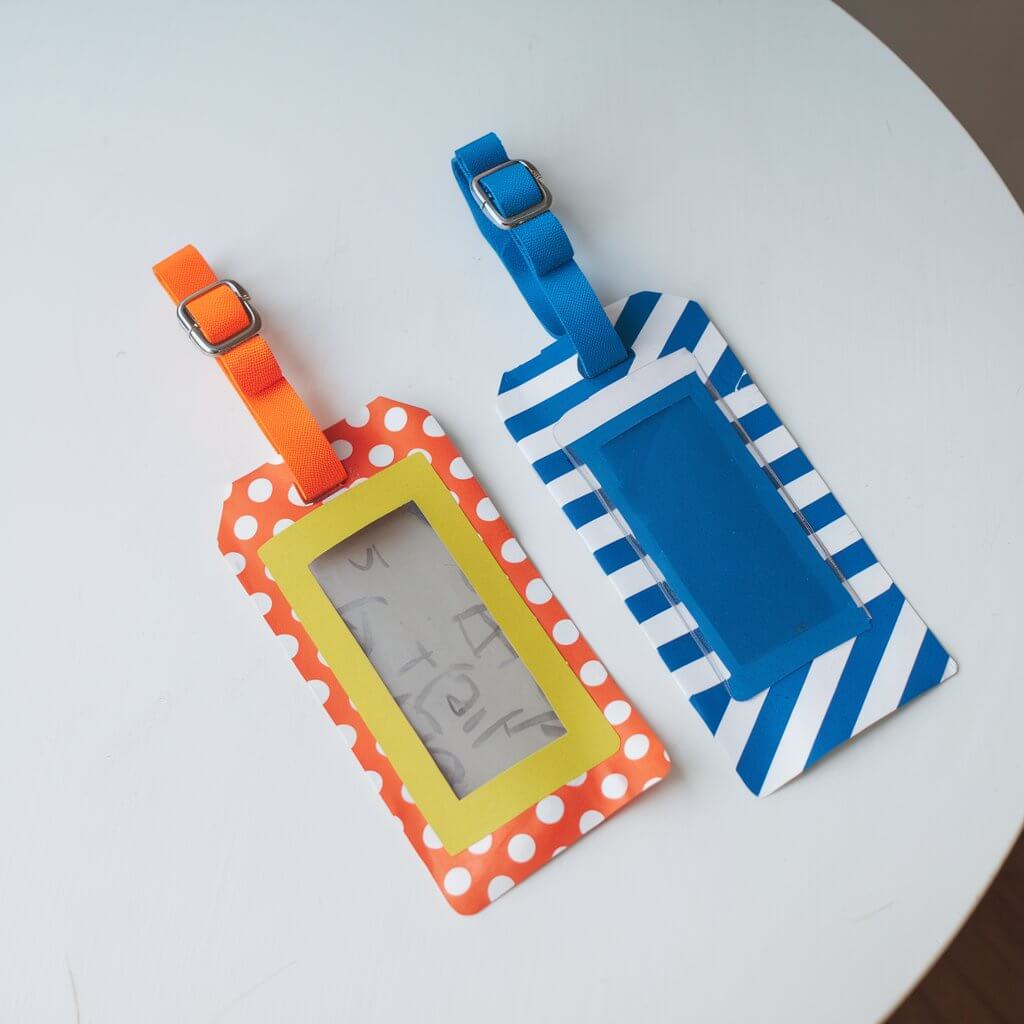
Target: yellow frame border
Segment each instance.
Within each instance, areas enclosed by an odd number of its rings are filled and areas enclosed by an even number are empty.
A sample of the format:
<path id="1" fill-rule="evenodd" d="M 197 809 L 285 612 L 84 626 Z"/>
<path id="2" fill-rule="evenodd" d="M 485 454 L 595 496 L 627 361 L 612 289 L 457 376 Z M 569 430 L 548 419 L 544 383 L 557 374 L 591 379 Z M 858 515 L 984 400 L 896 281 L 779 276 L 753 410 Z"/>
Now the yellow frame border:
<path id="1" fill-rule="evenodd" d="M 425 456 L 417 452 L 391 465 L 303 517 L 259 548 L 258 554 L 335 675 L 336 675 L 449 855 L 457 853 L 502 826 L 547 795 L 617 752 L 621 740 L 500 566 Z M 489 610 L 568 731 L 459 800 L 354 637 L 312 574 L 310 564 L 330 548 L 410 501 L 416 504 Z"/>

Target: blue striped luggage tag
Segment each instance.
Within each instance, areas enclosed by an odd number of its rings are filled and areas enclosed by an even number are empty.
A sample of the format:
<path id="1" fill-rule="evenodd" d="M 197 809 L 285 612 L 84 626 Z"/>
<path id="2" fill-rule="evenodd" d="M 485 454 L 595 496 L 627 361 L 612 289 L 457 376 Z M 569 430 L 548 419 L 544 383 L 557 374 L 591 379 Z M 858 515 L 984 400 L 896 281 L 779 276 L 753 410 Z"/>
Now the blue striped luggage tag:
<path id="1" fill-rule="evenodd" d="M 768 794 L 804 771 L 826 753 L 956 672 L 956 665 L 886 573 L 836 499 L 699 305 L 673 296 L 643 291 L 604 310 L 628 353 L 620 363 L 597 375 L 585 376 L 577 348 L 567 336 L 560 337 L 532 359 L 503 375 L 498 404 L 506 426 L 614 585 L 705 723 L 723 746 L 745 784 L 757 795 Z M 832 570 L 851 601 L 834 603 L 839 643 L 818 645 L 816 656 L 802 663 L 793 651 L 785 674 L 764 674 L 739 687 L 715 644 L 728 641 L 698 625 L 699 614 L 679 598 L 686 584 L 669 583 L 650 553 L 651 537 L 639 540 L 618 503 L 607 499 L 608 466 L 599 481 L 578 442 L 595 437 L 631 410 L 696 378 L 702 387 L 688 389 L 688 398 L 706 389 L 727 428 L 741 438 L 750 463 L 783 498 L 810 551 Z"/>
<path id="2" fill-rule="evenodd" d="M 502 379 L 499 404 L 506 425 L 733 763 L 746 785 L 759 796 L 773 791 L 848 739 L 954 673 L 956 665 L 888 576 L 826 485 L 697 303 L 645 291 L 604 309 L 578 264 L 539 171 L 529 161 L 512 159 L 493 132 L 456 150 L 452 163 L 455 179 L 485 240 L 493 248 L 554 343 Z"/>

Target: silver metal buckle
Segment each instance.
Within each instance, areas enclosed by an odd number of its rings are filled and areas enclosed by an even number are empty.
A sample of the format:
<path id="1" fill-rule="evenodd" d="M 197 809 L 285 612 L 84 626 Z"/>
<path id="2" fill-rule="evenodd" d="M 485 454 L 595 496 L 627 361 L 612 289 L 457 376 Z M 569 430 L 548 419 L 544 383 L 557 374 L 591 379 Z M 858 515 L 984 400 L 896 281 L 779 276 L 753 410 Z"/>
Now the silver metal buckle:
<path id="1" fill-rule="evenodd" d="M 177 318 L 193 342 L 208 355 L 219 356 L 259 333 L 261 328 L 261 317 L 251 304 L 249 294 L 236 282 L 227 278 L 211 283 L 188 296 L 177 306 Z M 205 294 L 221 286 L 227 287 L 240 301 L 247 315 L 249 322 L 246 327 L 223 341 L 215 343 L 209 341 L 199 324 L 187 308 L 189 304 Z"/>
<path id="2" fill-rule="evenodd" d="M 497 227 L 506 230 L 516 227 L 546 212 L 552 206 L 552 194 L 544 183 L 540 174 L 536 167 L 526 160 L 507 160 L 472 177 L 471 192 L 479 204 L 483 212 Z M 521 213 L 508 218 L 502 216 L 481 184 L 482 179 L 506 167 L 518 164 L 524 166 L 532 176 L 541 193 L 541 200 Z"/>

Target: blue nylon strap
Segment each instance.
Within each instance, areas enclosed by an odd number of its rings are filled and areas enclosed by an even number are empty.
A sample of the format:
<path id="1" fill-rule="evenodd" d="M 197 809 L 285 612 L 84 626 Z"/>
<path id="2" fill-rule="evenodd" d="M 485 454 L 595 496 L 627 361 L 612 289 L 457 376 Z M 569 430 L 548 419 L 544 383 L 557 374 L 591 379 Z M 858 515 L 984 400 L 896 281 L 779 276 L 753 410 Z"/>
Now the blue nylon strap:
<path id="1" fill-rule="evenodd" d="M 491 133 L 457 150 L 452 163 L 454 174 L 482 234 L 501 259 L 526 300 L 547 331 L 554 337 L 567 336 L 577 350 L 583 375 L 592 379 L 627 358 L 628 351 L 605 313 L 589 281 L 574 261 L 572 246 L 558 219 L 549 210 L 509 230 L 497 226 L 485 213 L 471 191 L 472 178 L 510 159 L 497 136 Z M 517 162 L 482 178 L 480 183 L 502 218 L 514 218 L 540 202 L 543 196 L 529 169 Z"/>

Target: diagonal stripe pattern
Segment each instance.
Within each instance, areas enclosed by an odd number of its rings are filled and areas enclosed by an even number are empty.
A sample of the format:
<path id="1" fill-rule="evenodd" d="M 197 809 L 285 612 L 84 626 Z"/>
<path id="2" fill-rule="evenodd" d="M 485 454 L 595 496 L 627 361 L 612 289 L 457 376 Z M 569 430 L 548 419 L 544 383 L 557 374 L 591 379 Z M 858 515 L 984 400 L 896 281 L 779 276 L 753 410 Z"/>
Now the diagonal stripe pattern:
<path id="1" fill-rule="evenodd" d="M 596 380 L 582 377 L 573 346 L 564 338 L 554 341 L 529 361 L 503 375 L 497 404 L 506 426 L 588 547 L 750 790 L 758 796 L 771 793 L 850 738 L 954 674 L 957 666 L 885 572 L 836 498 L 699 305 L 674 296 L 642 291 L 605 309 L 631 356 Z M 696 629 L 692 615 L 681 605 L 671 607 L 633 537 L 604 506 L 558 444 L 554 427 L 565 414 L 637 369 L 682 349 L 691 352 L 720 398 L 719 409 L 750 438 L 749 450 L 810 528 L 872 616 L 869 630 L 813 660 L 749 701 L 734 700 L 723 683 L 724 667 Z"/>

